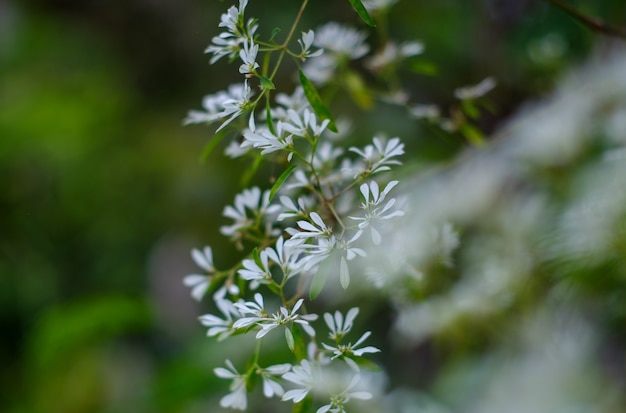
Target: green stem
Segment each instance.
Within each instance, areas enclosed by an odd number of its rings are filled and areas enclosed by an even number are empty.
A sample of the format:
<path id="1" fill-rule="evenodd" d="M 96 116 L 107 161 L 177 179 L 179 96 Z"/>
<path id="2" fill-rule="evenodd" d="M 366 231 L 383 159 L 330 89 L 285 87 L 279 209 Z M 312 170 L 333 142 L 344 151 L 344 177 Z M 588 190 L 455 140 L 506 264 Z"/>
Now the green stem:
<path id="1" fill-rule="evenodd" d="M 273 80 L 278 70 L 287 51 L 287 48 L 300 21 L 307 5 L 309 0 L 304 0 L 297 15 L 291 28 L 284 43 L 280 47 L 281 51 L 278 60 L 270 77 L 270 80 Z"/>

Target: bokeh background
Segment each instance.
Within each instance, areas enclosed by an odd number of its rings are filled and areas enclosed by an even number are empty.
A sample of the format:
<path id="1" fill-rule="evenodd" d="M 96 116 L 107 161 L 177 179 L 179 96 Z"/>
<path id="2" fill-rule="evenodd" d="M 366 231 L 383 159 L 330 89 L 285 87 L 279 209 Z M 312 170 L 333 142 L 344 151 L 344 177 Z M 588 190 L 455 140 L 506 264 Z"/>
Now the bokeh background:
<path id="1" fill-rule="evenodd" d="M 223 62 L 211 67 L 203 51 L 217 31 L 219 17 L 232 3 L 213 0 L 28 0 L 18 1 L 0 0 L 0 327 L 0 411 L 13 413 L 178 412 L 213 411 L 225 387 L 211 372 L 224 358 L 214 341 L 206 338 L 195 318 L 207 308 L 193 303 L 182 283 L 183 276 L 195 270 L 188 251 L 193 247 L 212 244 L 218 262 L 231 263 L 241 257 L 219 234 L 219 226 L 226 223 L 220 212 L 239 190 L 239 173 L 245 162 L 225 159 L 218 150 L 205 159 L 201 155 L 214 130 L 208 127 L 180 125 L 188 110 L 200 107 L 201 97 L 240 80 L 236 68 Z M 432 73 L 403 73 L 405 84 L 415 101 L 450 105 L 453 89 L 494 75 L 499 85 L 490 97 L 496 110 L 482 118 L 480 126 L 489 134 L 519 107 L 549 93 L 562 72 L 608 47 L 607 42 L 543 0 L 402 0 L 392 9 L 390 33 L 400 39 L 420 39 L 426 46 L 421 68 L 438 68 Z M 386 107 L 376 106 L 361 125 L 365 143 L 374 129 L 400 135 L 408 146 L 405 162 L 426 164 L 446 161 L 469 145 L 460 137 L 443 135 Z M 299 5 L 291 0 L 250 1 L 248 15 L 260 18 L 265 32 L 290 24 Z M 335 19 L 366 29 L 345 0 L 316 0 L 304 18 L 302 30 Z M 622 0 L 572 1 L 578 8 L 615 26 L 626 26 L 626 3 Z M 426 350 L 413 354 L 424 374 L 415 383 L 426 385 L 437 365 Z M 347 101 L 338 110 L 355 110 Z M 258 183 L 268 185 L 263 175 Z"/>

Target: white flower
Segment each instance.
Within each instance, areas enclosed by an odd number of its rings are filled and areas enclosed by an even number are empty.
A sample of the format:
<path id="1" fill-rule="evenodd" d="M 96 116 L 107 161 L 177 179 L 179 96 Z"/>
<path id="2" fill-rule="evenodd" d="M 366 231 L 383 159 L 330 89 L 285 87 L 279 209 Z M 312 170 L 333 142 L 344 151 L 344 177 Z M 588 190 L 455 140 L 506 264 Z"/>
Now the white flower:
<path id="1" fill-rule="evenodd" d="M 328 227 L 321 218 L 318 213 L 314 212 L 310 212 L 309 216 L 312 222 L 302 220 L 297 222 L 298 227 L 302 230 L 295 233 L 295 234 L 291 237 L 295 239 L 300 238 L 313 238 L 326 237 L 332 235 L 332 228 Z"/>
<path id="2" fill-rule="evenodd" d="M 283 380 L 284 379 L 301 387 L 293 389 L 286 392 L 282 397 L 283 401 L 291 400 L 295 403 L 298 403 L 304 399 L 313 387 L 314 381 L 312 367 L 308 360 L 302 360 L 300 365 L 293 366 L 291 371 L 282 375 Z"/>
<path id="3" fill-rule="evenodd" d="M 254 302 L 247 302 L 241 301 L 233 304 L 242 315 L 251 314 L 251 317 L 244 317 L 239 319 L 233 324 L 233 328 L 237 329 L 240 328 L 246 328 L 253 325 L 262 320 L 267 314 L 264 308 L 264 303 L 263 296 L 259 293 L 254 294 Z"/>
<path id="4" fill-rule="evenodd" d="M 226 100 L 222 103 L 223 109 L 218 115 L 220 119 L 227 118 L 217 130 L 217 133 L 245 111 L 250 109 L 251 103 L 250 99 L 252 95 L 252 91 L 245 79 L 240 96 Z M 253 116 L 253 112 L 251 116 Z"/>
<path id="5" fill-rule="evenodd" d="M 290 109 L 287 112 L 287 121 L 278 121 L 277 128 L 281 128 L 291 134 L 304 137 L 306 136 L 315 137 L 319 137 L 329 124 L 331 120 L 325 119 L 319 126 L 317 123 L 317 119 L 314 113 L 308 109 L 304 109 L 302 113 L 302 119 L 299 113 L 294 110 Z M 310 129 L 311 133 L 308 132 Z"/>
<path id="6" fill-rule="evenodd" d="M 210 278 L 206 275 L 192 274 L 186 276 L 183 280 L 184 285 L 191 288 L 191 295 L 195 300 L 200 301 L 205 294 L 210 284 Z M 194 248 L 191 253 L 193 260 L 198 266 L 206 271 L 209 275 L 215 272 L 215 268 L 214 267 L 211 247 L 206 246 L 202 251 Z"/>
<path id="7" fill-rule="evenodd" d="M 309 321 L 314 321 L 319 317 L 315 314 L 310 314 L 302 315 L 297 313 L 304 301 L 303 299 L 299 299 L 290 311 L 281 306 L 278 312 L 274 313 L 268 318 L 261 320 L 258 324 L 262 329 L 257 333 L 256 338 L 259 339 L 263 337 L 271 331 L 280 326 L 285 326 L 285 333 L 288 346 L 293 352 L 294 346 L 294 338 L 288 325 L 292 323 L 299 324 L 311 337 L 315 336 L 315 330 L 310 326 Z"/>
<path id="8" fill-rule="evenodd" d="M 224 363 L 227 365 L 228 369 L 221 367 L 215 368 L 214 372 L 218 377 L 232 380 L 230 387 L 230 393 L 220 399 L 220 407 L 242 410 L 246 410 L 247 406 L 247 391 L 246 389 L 247 375 L 239 374 L 237 370 L 234 367 L 231 361 L 227 359 Z"/>
<path id="9" fill-rule="evenodd" d="M 346 314 L 345 319 L 341 312 L 337 311 L 335 312 L 334 316 L 329 313 L 325 313 L 323 317 L 330 331 L 328 336 L 333 340 L 338 342 L 352 329 L 354 320 L 360 311 L 358 307 L 352 307 Z"/>
<path id="10" fill-rule="evenodd" d="M 315 57 L 321 55 L 324 51 L 321 49 L 311 53 L 310 49 L 313 44 L 315 37 L 315 33 L 312 29 L 307 32 L 302 32 L 302 38 L 298 40 L 302 50 L 299 57 L 303 60 L 308 57 Z"/>
<path id="11" fill-rule="evenodd" d="M 391 64 L 398 62 L 405 58 L 417 55 L 422 53 L 424 49 L 423 43 L 415 41 L 403 43 L 399 45 L 389 40 L 385 45 L 384 48 L 368 60 L 367 65 L 372 71 L 379 72 Z"/>
<path id="12" fill-rule="evenodd" d="M 267 367 L 257 372 L 262 376 L 263 384 L 263 393 L 265 397 L 270 398 L 274 396 L 282 396 L 284 393 L 284 388 L 280 385 L 276 379 L 276 376 L 282 375 L 286 373 L 291 369 L 292 365 L 288 363 L 280 364 Z"/>
<path id="13" fill-rule="evenodd" d="M 277 216 L 277 221 L 281 221 L 288 218 L 297 217 L 301 217 L 305 218 L 307 215 L 307 207 L 306 205 L 307 199 L 303 197 L 298 198 L 297 205 L 287 196 L 283 195 L 279 197 L 284 210 Z"/>
<path id="14" fill-rule="evenodd" d="M 286 150 L 290 152 L 288 156 L 290 161 L 293 154 L 290 150 L 293 146 L 293 138 L 291 134 L 284 134 L 283 125 L 279 120 L 276 129 L 276 136 L 267 128 L 261 128 L 258 130 L 249 130 L 244 133 L 244 142 L 240 145 L 244 148 L 250 146 L 262 150 L 261 153 L 263 155 L 281 150 Z"/>
<path id="15" fill-rule="evenodd" d="M 383 171 L 387 171 L 391 169 L 388 165 L 400 165 L 401 162 L 390 158 L 404 154 L 404 146 L 397 137 L 393 138 L 388 141 L 378 137 L 373 137 L 373 145 L 368 145 L 362 150 L 353 146 L 349 150 L 358 154 L 368 163 L 367 168 L 362 172 L 370 174 Z"/>
<path id="16" fill-rule="evenodd" d="M 314 41 L 314 45 L 334 54 L 348 57 L 352 59 L 356 59 L 363 56 L 369 51 L 369 47 L 365 42 L 366 34 L 352 28 L 344 26 L 336 22 L 330 22 L 317 29 Z"/>
<path id="17" fill-rule="evenodd" d="M 233 317 L 237 318 L 241 317 L 241 314 L 230 300 L 224 298 L 216 301 L 218 307 L 225 317 L 224 320 L 212 314 L 206 314 L 199 317 L 200 323 L 208 328 L 207 335 L 210 337 L 217 336 L 218 340 L 222 340 L 230 336 L 234 332 L 233 321 Z"/>
<path id="18" fill-rule="evenodd" d="M 302 262 L 299 260 L 304 251 L 302 247 L 302 242 L 285 242 L 282 236 L 277 239 L 275 246 L 275 249 L 269 248 L 263 251 L 267 257 L 279 265 L 285 277 L 290 278 L 303 270 Z"/>
<path id="19" fill-rule="evenodd" d="M 354 344 L 350 343 L 346 345 L 338 344 L 334 347 L 322 342 L 325 349 L 333 353 L 332 359 L 340 357 L 354 370 L 358 372 L 358 365 L 349 357 L 354 356 L 361 357 L 363 354 L 380 352 L 380 349 L 372 346 L 368 346 L 360 348 L 357 347 L 371 335 L 371 331 L 366 331 Z"/>
<path id="20" fill-rule="evenodd" d="M 256 71 L 259 65 L 256 61 L 257 53 L 258 55 L 259 46 L 251 39 L 250 41 L 246 40 L 244 41 L 243 46 L 239 53 L 240 57 L 243 62 L 239 69 L 239 73 L 246 75 L 253 75 Z"/>
<path id="21" fill-rule="evenodd" d="M 460 100 L 469 100 L 478 98 L 483 96 L 490 91 L 496 86 L 496 81 L 491 77 L 487 77 L 477 84 L 475 85 L 462 87 L 455 90 L 454 93 L 455 97 Z"/>
<path id="22" fill-rule="evenodd" d="M 250 259 L 244 259 L 242 263 L 244 268 L 239 270 L 238 273 L 243 279 L 250 281 L 255 280 L 263 283 L 268 282 L 271 278 L 271 273 L 269 269 L 268 255 L 266 251 L 262 251 L 259 255 L 260 263 L 257 264 L 256 260 Z"/>
<path id="23" fill-rule="evenodd" d="M 225 27 L 227 31 L 219 34 L 212 39 L 212 44 L 205 49 L 205 53 L 210 53 L 214 55 L 209 62 L 212 64 L 227 55 L 231 60 L 236 56 L 244 42 L 253 38 L 258 26 L 253 19 L 249 19 L 246 25 L 243 25 L 245 8 L 247 4 L 247 0 L 241 0 L 238 8 L 234 6 L 230 7 L 227 12 L 222 14 L 218 27 Z"/>
<path id="24" fill-rule="evenodd" d="M 310 105 L 304 93 L 302 86 L 297 86 L 292 94 L 288 95 L 284 93 L 278 93 L 275 98 L 276 103 L 280 106 L 276 107 L 270 109 L 271 117 L 275 120 L 282 120 L 284 121 L 288 119 L 287 110 L 291 109 L 297 112 L 301 112 L 306 108 L 310 108 Z"/>
<path id="25" fill-rule="evenodd" d="M 433 104 L 419 104 L 415 105 L 409 109 L 409 113 L 414 117 L 418 119 L 425 119 L 430 121 L 434 121 L 438 120 L 441 116 L 441 112 L 438 106 Z"/>
<path id="26" fill-rule="evenodd" d="M 351 219 L 360 221 L 359 226 L 360 229 L 370 228 L 372 238 L 372 242 L 376 245 L 380 245 L 381 241 L 381 234 L 371 225 L 377 221 L 385 220 L 404 215 L 404 211 L 398 211 L 388 212 L 391 207 L 396 203 L 396 198 L 389 199 L 384 206 L 380 206 L 391 189 L 397 185 L 399 181 L 392 181 L 387 184 L 384 190 L 380 193 L 378 185 L 374 180 L 369 185 L 365 183 L 360 186 L 360 191 L 365 201 L 360 205 L 365 212 L 365 217 L 350 217 Z"/>
<path id="27" fill-rule="evenodd" d="M 235 197 L 234 207 L 229 205 L 224 208 L 223 215 L 236 221 L 231 226 L 223 226 L 219 229 L 224 236 L 236 236 L 238 232 L 253 226 L 259 217 L 274 213 L 281 208 L 277 205 L 270 205 L 269 196 L 269 191 L 262 192 L 258 187 L 246 189 Z"/>
<path id="28" fill-rule="evenodd" d="M 193 110 L 189 112 L 187 117 L 183 121 L 183 125 L 203 123 L 211 123 L 216 121 L 220 118 L 224 108 L 224 103 L 241 97 L 244 93 L 244 85 L 240 84 L 233 84 L 225 91 L 221 91 L 214 94 L 207 95 L 203 98 L 202 105 L 205 111 L 199 111 Z"/>
<path id="29" fill-rule="evenodd" d="M 360 380 L 360 376 L 357 374 L 352 379 L 350 383 L 345 390 L 338 394 L 332 395 L 331 398 L 330 403 L 319 408 L 316 413 L 325 413 L 329 412 L 334 413 L 345 413 L 344 405 L 352 399 L 368 400 L 373 397 L 371 393 L 367 391 L 351 391 Z"/>

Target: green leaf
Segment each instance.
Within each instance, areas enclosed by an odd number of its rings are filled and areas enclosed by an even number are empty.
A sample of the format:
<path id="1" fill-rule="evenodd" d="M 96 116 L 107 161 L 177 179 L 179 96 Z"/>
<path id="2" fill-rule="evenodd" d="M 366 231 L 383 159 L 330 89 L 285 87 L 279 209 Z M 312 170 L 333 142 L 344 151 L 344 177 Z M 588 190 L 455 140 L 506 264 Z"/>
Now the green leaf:
<path id="1" fill-rule="evenodd" d="M 281 29 L 278 27 L 276 27 L 272 30 L 271 35 L 269 41 L 272 41 L 277 34 L 281 32 Z"/>
<path id="2" fill-rule="evenodd" d="M 325 265 L 321 265 L 317 272 L 313 278 L 310 289 L 310 299 L 313 300 L 319 296 L 323 289 L 325 285 L 328 278 L 329 272 Z"/>
<path id="3" fill-rule="evenodd" d="M 430 76 L 434 76 L 438 74 L 439 70 L 436 64 L 432 62 L 424 60 L 418 60 L 410 63 L 408 68 L 415 73 Z"/>
<path id="4" fill-rule="evenodd" d="M 270 90 L 275 90 L 276 88 L 274 84 L 269 78 L 265 76 L 261 76 L 260 78 L 260 82 L 263 89 Z"/>
<path id="5" fill-rule="evenodd" d="M 362 109 L 370 109 L 373 105 L 374 101 L 372 95 L 370 91 L 366 86 L 361 76 L 355 72 L 351 71 L 346 74 L 345 80 L 345 84 L 352 98 L 358 106 L 359 105 Z"/>
<path id="6" fill-rule="evenodd" d="M 468 123 L 464 123 L 460 128 L 460 132 L 468 141 L 477 146 L 481 146 L 485 144 L 484 134 L 476 127 Z"/>
<path id="7" fill-rule="evenodd" d="M 285 337 L 289 348 L 291 352 L 294 352 L 295 344 L 294 337 L 290 328 L 285 328 Z"/>
<path id="8" fill-rule="evenodd" d="M 241 187 L 248 187 L 251 180 L 258 170 L 261 165 L 265 159 L 261 154 L 257 154 L 256 158 L 249 168 L 245 170 L 242 176 L 241 181 Z"/>
<path id="9" fill-rule="evenodd" d="M 354 9 L 365 23 L 372 27 L 376 27 L 376 25 L 373 19 L 370 15 L 367 10 L 363 5 L 361 0 L 349 0 L 351 4 Z"/>
<path id="10" fill-rule="evenodd" d="M 478 119 L 480 116 L 480 111 L 473 101 L 469 100 L 464 100 L 462 101 L 461 102 L 461 106 L 465 114 L 468 116 L 472 119 Z"/>
<path id="11" fill-rule="evenodd" d="M 271 133 L 275 136 L 277 135 L 274 125 L 273 120 L 271 113 L 271 107 L 269 97 L 266 100 L 266 123 Z"/>
<path id="12" fill-rule="evenodd" d="M 307 358 L 307 344 L 303 336 L 301 328 L 297 328 L 294 324 L 294 328 L 292 328 L 293 338 L 294 336 L 295 346 L 293 352 L 297 360 L 299 360 Z"/>
<path id="13" fill-rule="evenodd" d="M 255 247 L 252 252 L 253 259 L 256 264 L 260 267 L 262 268 L 263 267 L 257 247 Z"/>
<path id="14" fill-rule="evenodd" d="M 327 128 L 336 133 L 338 131 L 333 118 L 330 112 L 323 102 L 320 96 L 313 83 L 306 77 L 304 73 L 300 69 L 299 73 L 300 81 L 303 87 L 304 92 L 315 113 L 320 119 L 324 120 L 328 119 L 330 122 Z"/>
<path id="15" fill-rule="evenodd" d="M 204 147 L 199 160 L 203 162 L 206 161 L 212 152 L 218 144 L 219 144 L 226 134 L 225 130 L 220 132 L 215 135 L 214 135 Z"/>
<path id="16" fill-rule="evenodd" d="M 270 194 L 269 200 L 272 201 L 274 197 L 277 192 L 281 187 L 286 180 L 292 173 L 296 168 L 296 166 L 292 165 L 282 173 L 275 183 L 271 189 Z"/>

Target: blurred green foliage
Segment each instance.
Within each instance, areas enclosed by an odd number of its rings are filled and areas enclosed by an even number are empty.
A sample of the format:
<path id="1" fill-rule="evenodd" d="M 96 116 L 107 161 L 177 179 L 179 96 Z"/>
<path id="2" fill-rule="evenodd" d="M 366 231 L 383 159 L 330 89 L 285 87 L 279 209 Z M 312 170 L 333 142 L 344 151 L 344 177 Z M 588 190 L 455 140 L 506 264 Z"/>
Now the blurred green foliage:
<path id="1" fill-rule="evenodd" d="M 229 2 L 117 2 L 104 4 L 93 1 L 33 0 L 17 4 L 0 2 L 0 319 L 3 331 L 0 346 L 0 410 L 15 413 L 174 412 L 209 411 L 217 386 L 211 370 L 224 356 L 207 354 L 215 344 L 204 339 L 201 327 L 193 324 L 199 312 L 180 284 L 183 275 L 193 270 L 185 248 L 212 243 L 221 262 L 236 258 L 218 235 L 222 209 L 237 191 L 237 175 L 231 172 L 244 166 L 239 162 L 227 163 L 217 151 L 201 164 L 199 154 L 211 135 L 210 129 L 180 127 L 187 109 L 199 107 L 201 97 L 239 79 L 235 70 L 223 63 L 211 68 L 201 51 L 217 30 L 217 21 Z M 423 40 L 427 49 L 419 70 L 438 68 L 438 76 L 405 74 L 408 89 L 420 102 L 451 103 L 453 89 L 492 74 L 501 83 L 494 97 L 498 111 L 480 124 L 488 133 L 524 100 L 546 93 L 563 70 L 587 56 L 598 38 L 566 15 L 539 1 L 403 0 L 392 10 L 390 32 L 394 37 Z M 379 104 L 354 132 L 369 139 L 373 131 L 383 130 L 406 137 L 409 164 L 450 158 L 465 145 L 416 123 L 403 121 L 396 109 Z M 267 22 L 264 31 L 288 24 L 296 11 L 293 1 L 251 2 L 249 13 Z M 337 6 L 336 0 L 324 0 L 306 15 L 304 25 L 310 27 L 335 18 L 360 24 L 349 5 Z M 616 25 L 625 24 L 626 6 L 622 0 L 576 1 L 584 11 Z M 184 246 L 167 260 L 169 275 L 158 277 L 153 266 L 160 241 L 177 240 Z M 162 314 L 183 307 L 176 320 Z M 344 101 L 342 110 L 356 110 Z M 584 288 L 597 288 L 591 280 Z"/>

